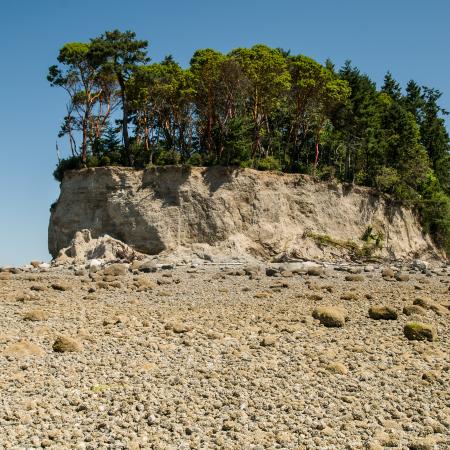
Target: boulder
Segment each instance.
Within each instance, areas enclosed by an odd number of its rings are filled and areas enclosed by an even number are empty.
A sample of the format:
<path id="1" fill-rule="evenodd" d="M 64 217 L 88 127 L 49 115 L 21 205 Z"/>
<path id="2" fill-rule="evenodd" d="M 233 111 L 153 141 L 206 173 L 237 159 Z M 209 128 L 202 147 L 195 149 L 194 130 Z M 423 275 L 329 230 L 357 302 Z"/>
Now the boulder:
<path id="1" fill-rule="evenodd" d="M 395 274 L 394 270 L 388 267 L 384 268 L 383 267 L 381 274 L 383 278 L 392 278 L 396 275 Z"/>
<path id="2" fill-rule="evenodd" d="M 48 314 L 44 311 L 40 309 L 35 309 L 29 311 L 24 314 L 23 319 L 29 321 L 44 321 L 48 319 Z"/>
<path id="3" fill-rule="evenodd" d="M 345 278 L 346 281 L 357 282 L 364 281 L 365 278 L 364 275 L 360 274 L 348 274 L 350 275 L 346 275 Z"/>
<path id="4" fill-rule="evenodd" d="M 83 348 L 82 344 L 78 341 L 70 337 L 64 336 L 59 336 L 55 341 L 52 347 L 54 352 L 62 353 L 69 352 L 82 352 Z"/>
<path id="5" fill-rule="evenodd" d="M 370 318 L 374 319 L 375 320 L 396 320 L 398 317 L 397 311 L 391 307 L 379 305 L 378 306 L 374 306 L 369 309 L 368 313 Z"/>
<path id="6" fill-rule="evenodd" d="M 6 347 L 2 353 L 5 356 L 19 357 L 40 356 L 45 355 L 45 351 L 39 346 L 33 343 L 23 340 L 18 342 L 11 344 Z"/>
<path id="7" fill-rule="evenodd" d="M 93 260 L 98 260 L 104 262 L 110 262 L 119 260 L 132 261 L 136 259 L 143 259 L 144 255 L 136 251 L 128 245 L 106 234 L 96 238 L 92 238 L 90 230 L 85 229 L 76 232 L 69 246 L 60 250 L 54 262 L 58 265 L 85 264 L 89 264 Z"/>
<path id="8" fill-rule="evenodd" d="M 404 327 L 404 333 L 405 337 L 409 340 L 428 341 L 435 341 L 437 338 L 437 333 L 436 329 L 433 325 L 425 323 L 417 322 L 408 322 Z"/>
<path id="9" fill-rule="evenodd" d="M 403 309 L 403 314 L 408 315 L 406 316 L 415 315 L 425 315 L 426 313 L 426 309 L 425 309 L 419 305 L 406 305 Z"/>
<path id="10" fill-rule="evenodd" d="M 103 274 L 107 276 L 117 277 L 126 275 L 128 272 L 128 265 L 124 264 L 116 264 L 118 263 L 110 265 L 103 270 Z"/>
<path id="11" fill-rule="evenodd" d="M 347 314 L 345 309 L 337 307 L 319 307 L 313 310 L 312 316 L 316 319 L 320 321 L 320 323 L 327 327 L 343 327 L 345 324 Z"/>

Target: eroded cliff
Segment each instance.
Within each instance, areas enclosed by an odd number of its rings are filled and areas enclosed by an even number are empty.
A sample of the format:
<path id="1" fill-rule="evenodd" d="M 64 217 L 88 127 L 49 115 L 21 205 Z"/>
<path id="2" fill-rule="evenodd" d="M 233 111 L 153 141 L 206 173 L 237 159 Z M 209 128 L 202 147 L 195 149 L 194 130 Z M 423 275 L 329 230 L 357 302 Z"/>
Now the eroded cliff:
<path id="1" fill-rule="evenodd" d="M 90 229 L 93 236 L 109 235 L 130 245 L 138 251 L 150 254 L 177 252 L 181 249 L 211 250 L 233 254 L 245 253 L 264 258 L 285 254 L 298 257 L 331 259 L 357 252 L 362 252 L 397 258 L 427 257 L 437 253 L 428 237 L 424 236 L 417 220 L 410 210 L 396 206 L 373 193 L 370 189 L 333 183 L 319 183 L 304 175 L 261 172 L 248 169 L 172 167 L 155 168 L 141 171 L 115 167 L 88 169 L 66 173 L 62 183 L 60 197 L 52 207 L 49 228 L 49 251 L 54 256 L 69 244 L 77 230 Z"/>

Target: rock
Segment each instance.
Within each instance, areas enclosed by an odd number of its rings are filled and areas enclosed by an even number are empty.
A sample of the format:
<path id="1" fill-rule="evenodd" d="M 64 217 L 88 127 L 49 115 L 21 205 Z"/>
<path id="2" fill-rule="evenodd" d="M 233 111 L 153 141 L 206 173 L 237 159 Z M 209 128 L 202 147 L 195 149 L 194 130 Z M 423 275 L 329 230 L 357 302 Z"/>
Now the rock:
<path id="1" fill-rule="evenodd" d="M 176 322 L 171 322 L 167 324 L 166 323 L 165 329 L 168 330 L 172 330 L 174 333 L 179 334 L 188 332 L 192 330 L 192 327 L 183 322 L 175 321 Z"/>
<path id="2" fill-rule="evenodd" d="M 270 277 L 277 276 L 280 274 L 278 269 L 273 267 L 267 267 L 265 271 L 266 275 Z"/>
<path id="3" fill-rule="evenodd" d="M 261 346 L 268 347 L 273 346 L 275 345 L 277 340 L 276 336 L 272 335 L 268 335 L 264 337 L 263 338 L 261 341 Z"/>
<path id="4" fill-rule="evenodd" d="M 319 320 L 321 324 L 325 325 L 327 327 L 342 327 L 345 325 L 346 317 L 346 313 L 345 309 L 336 307 L 319 307 L 314 310 L 312 315 L 314 318 Z"/>
<path id="5" fill-rule="evenodd" d="M 432 383 L 430 382 L 435 382 L 440 380 L 439 372 L 431 370 L 423 373 L 421 378 L 426 381 Z"/>
<path id="6" fill-rule="evenodd" d="M 69 284 L 63 283 L 59 282 L 61 283 L 55 283 L 51 284 L 52 289 L 59 291 L 66 291 L 71 290 L 71 286 Z"/>
<path id="7" fill-rule="evenodd" d="M 395 271 L 390 268 L 383 268 L 381 274 L 383 278 L 393 278 L 395 275 Z"/>
<path id="8" fill-rule="evenodd" d="M 147 260 L 140 264 L 138 269 L 140 272 L 147 273 L 152 273 L 157 271 L 158 270 L 157 266 L 153 261 L 149 260 Z"/>
<path id="9" fill-rule="evenodd" d="M 379 305 L 378 306 L 374 306 L 369 309 L 368 313 L 370 318 L 374 319 L 375 320 L 396 320 L 398 317 L 396 310 L 391 307 Z"/>
<path id="10" fill-rule="evenodd" d="M 263 271 L 263 270 L 262 266 L 258 265 L 254 264 L 256 265 L 248 265 L 243 267 L 243 270 L 247 276 L 255 276 L 260 275 Z"/>
<path id="11" fill-rule="evenodd" d="M 135 279 L 133 284 L 138 288 L 138 291 L 145 291 L 154 289 L 157 285 L 151 280 L 145 276 L 140 276 Z"/>
<path id="12" fill-rule="evenodd" d="M 42 356 L 46 353 L 41 347 L 33 343 L 24 340 L 8 345 L 1 354 L 4 356 L 19 357 L 17 358 L 32 356 Z"/>
<path id="13" fill-rule="evenodd" d="M 417 340 L 421 341 L 425 340 L 430 341 L 435 341 L 437 338 L 437 331 L 433 325 L 419 322 L 408 322 L 404 327 L 404 333 L 405 337 L 409 340 Z"/>
<path id="14" fill-rule="evenodd" d="M 7 271 L 9 272 L 0 272 L 0 280 L 9 280 L 13 277 L 12 276 L 11 272 Z"/>
<path id="15" fill-rule="evenodd" d="M 29 321 L 44 321 L 48 319 L 48 314 L 44 311 L 40 309 L 34 309 L 24 314 L 23 319 Z"/>
<path id="16" fill-rule="evenodd" d="M 65 336 L 59 336 L 54 342 L 52 347 L 54 352 L 62 353 L 69 352 L 79 352 L 83 351 L 83 347 L 80 342 L 72 338 Z"/>
<path id="17" fill-rule="evenodd" d="M 309 267 L 306 272 L 308 276 L 319 276 L 324 275 L 324 268 L 320 266 L 312 266 L 314 267 Z"/>
<path id="18" fill-rule="evenodd" d="M 346 281 L 357 282 L 364 281 L 365 278 L 364 275 L 360 274 L 348 274 L 350 275 L 346 275 L 345 278 Z"/>
<path id="19" fill-rule="evenodd" d="M 30 290 L 39 292 L 40 290 L 41 292 L 47 290 L 47 287 L 43 285 L 32 285 L 30 288 Z"/>
<path id="20" fill-rule="evenodd" d="M 343 363 L 339 362 L 332 362 L 327 365 L 326 368 L 329 371 L 338 374 L 340 374 L 344 375 L 348 373 L 348 369 L 347 368 Z"/>
<path id="21" fill-rule="evenodd" d="M 420 297 L 414 300 L 413 304 L 421 307 L 428 310 L 432 310 L 433 311 L 439 315 L 447 315 L 449 311 L 448 310 L 448 309 L 441 305 L 429 299 L 428 299 Z"/>
<path id="22" fill-rule="evenodd" d="M 111 276 L 115 277 L 122 276 L 126 275 L 128 272 L 128 265 L 124 264 L 111 264 L 103 270 L 103 274 L 107 276 Z"/>
<path id="23" fill-rule="evenodd" d="M 39 268 L 39 267 L 42 263 L 42 261 L 34 260 L 30 262 L 30 265 L 34 268 Z"/>
<path id="24" fill-rule="evenodd" d="M 426 309 L 418 305 L 406 305 L 403 309 L 403 313 L 408 316 L 417 314 L 418 315 L 425 315 L 426 313 Z"/>
<path id="25" fill-rule="evenodd" d="M 426 271 L 427 270 L 429 266 L 428 262 L 418 259 L 416 259 L 412 261 L 411 266 L 414 270 L 415 269 L 422 271 Z"/>
<path id="26" fill-rule="evenodd" d="M 410 278 L 409 274 L 399 272 L 399 273 L 396 274 L 395 277 L 396 280 L 402 282 L 409 281 L 410 279 Z"/>
<path id="27" fill-rule="evenodd" d="M 87 268 L 91 269 L 91 270 L 95 268 L 95 269 L 99 269 L 105 263 L 101 260 L 99 259 L 92 259 L 87 261 Z"/>
<path id="28" fill-rule="evenodd" d="M 424 438 L 421 438 L 413 441 L 408 444 L 408 449 L 411 450 L 432 450 L 436 449 L 436 440 L 432 437 L 428 437 Z"/>

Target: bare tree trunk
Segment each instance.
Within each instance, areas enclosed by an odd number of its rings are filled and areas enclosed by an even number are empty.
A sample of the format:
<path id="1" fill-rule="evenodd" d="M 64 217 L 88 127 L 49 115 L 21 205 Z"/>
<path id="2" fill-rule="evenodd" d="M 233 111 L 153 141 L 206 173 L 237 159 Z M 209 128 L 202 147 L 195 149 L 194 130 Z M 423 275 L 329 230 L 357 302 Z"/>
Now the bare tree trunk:
<path id="1" fill-rule="evenodd" d="M 123 112 L 122 119 L 122 131 L 124 147 L 127 164 L 131 166 L 133 165 L 133 160 L 130 150 L 128 130 L 128 108 L 126 94 L 125 80 L 120 72 L 117 72 L 117 76 L 120 87 L 120 93 L 122 101 L 122 108 Z"/>

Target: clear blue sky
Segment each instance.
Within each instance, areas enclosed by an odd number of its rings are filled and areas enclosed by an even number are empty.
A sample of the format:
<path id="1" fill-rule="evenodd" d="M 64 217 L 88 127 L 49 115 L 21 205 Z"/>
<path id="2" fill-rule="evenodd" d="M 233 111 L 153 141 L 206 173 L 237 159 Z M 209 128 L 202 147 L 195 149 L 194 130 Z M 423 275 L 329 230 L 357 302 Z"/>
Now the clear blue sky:
<path id="1" fill-rule="evenodd" d="M 450 0 L 308 0 L 230 0 L 226 1 L 198 0 L 155 1 L 151 0 L 42 0 L 3 0 L 0 9 L 0 48 L 1 54 L 0 89 L 0 193 L 1 197 L 0 236 L 0 265 L 23 264 L 33 259 L 48 260 L 47 231 L 50 204 L 57 199 L 59 186 L 50 176 L 56 163 L 55 141 L 61 118 L 64 114 L 66 99 L 63 92 L 49 86 L 46 79 L 47 68 L 55 62 L 58 50 L 65 42 L 86 40 L 114 28 L 135 30 L 139 38 L 150 40 L 150 57 L 157 61 L 167 54 L 172 54 L 182 65 L 186 65 L 195 49 L 210 47 L 226 52 L 236 47 L 263 43 L 310 56 L 322 62 L 329 57 L 339 66 L 348 58 L 379 85 L 388 69 L 403 86 L 411 77 L 421 84 L 437 88 L 445 93 L 441 104 L 450 111 Z"/>

